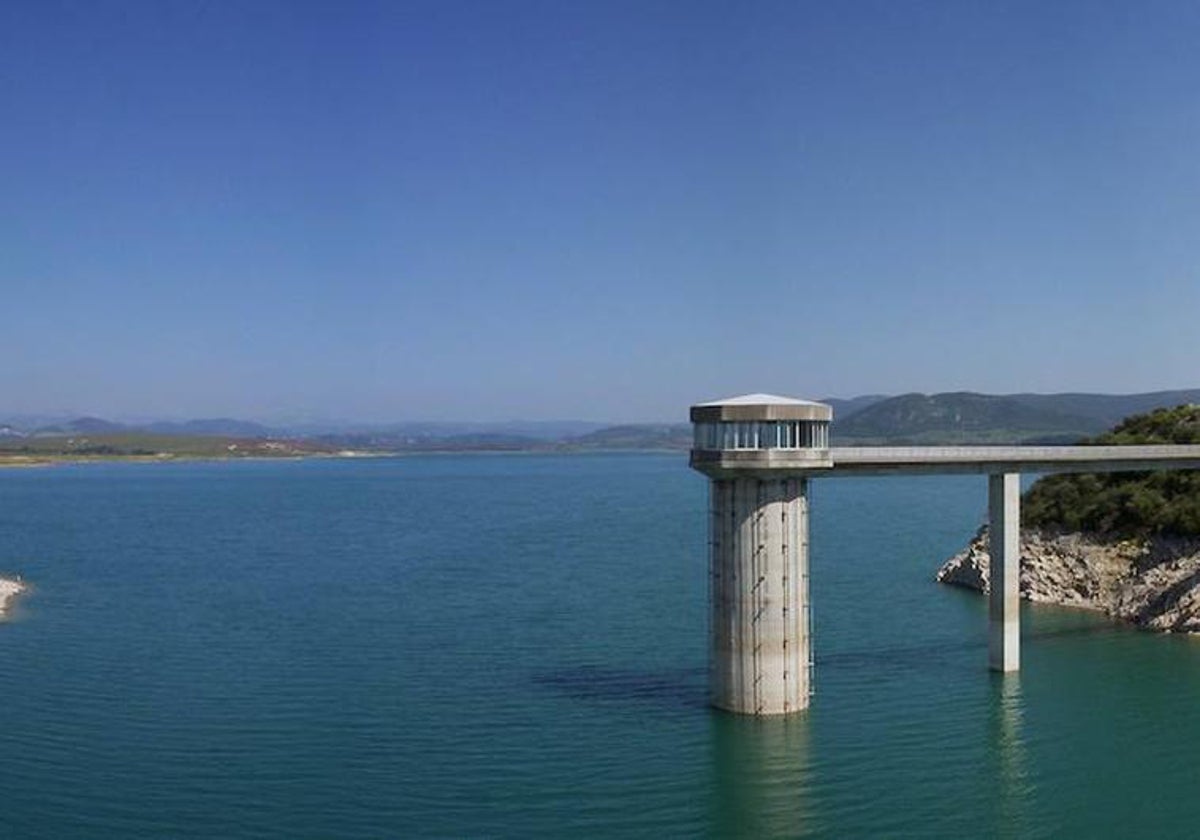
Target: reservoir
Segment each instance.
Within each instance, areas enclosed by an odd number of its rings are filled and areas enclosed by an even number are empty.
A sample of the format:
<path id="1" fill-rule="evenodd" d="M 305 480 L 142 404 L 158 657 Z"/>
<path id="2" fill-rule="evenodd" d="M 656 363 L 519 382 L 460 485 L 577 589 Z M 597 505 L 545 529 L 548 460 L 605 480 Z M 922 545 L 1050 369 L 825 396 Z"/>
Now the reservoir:
<path id="1" fill-rule="evenodd" d="M 0 571 L 21 574 L 36 587 L 0 626 L 0 771 L 7 837 L 639 837 L 1062 837 L 1189 836 L 1200 817 L 1195 760 L 1200 743 L 1200 640 L 1141 633 L 1087 612 L 1024 606 L 1021 672 L 1005 676 L 987 671 L 986 599 L 932 583 L 940 562 L 963 547 L 986 516 L 986 479 L 974 476 L 819 479 L 811 487 L 811 584 L 816 666 L 811 708 L 798 715 L 760 720 L 721 713 L 707 706 L 707 482 L 677 454 L 473 455 L 381 459 L 89 465 L 0 471 Z"/>

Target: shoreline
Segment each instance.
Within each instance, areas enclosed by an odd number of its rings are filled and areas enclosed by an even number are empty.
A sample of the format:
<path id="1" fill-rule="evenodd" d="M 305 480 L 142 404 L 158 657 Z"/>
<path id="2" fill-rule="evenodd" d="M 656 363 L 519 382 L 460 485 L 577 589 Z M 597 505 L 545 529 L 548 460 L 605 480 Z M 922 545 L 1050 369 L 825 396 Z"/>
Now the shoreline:
<path id="1" fill-rule="evenodd" d="M 282 461 L 387 457 L 393 453 L 322 453 L 294 453 L 275 455 L 216 455 L 194 454 L 136 455 L 35 455 L 5 456 L 0 453 L 0 469 L 45 468 L 64 465 L 119 463 L 159 464 L 193 462 Z"/>
<path id="2" fill-rule="evenodd" d="M 0 619 L 6 618 L 13 600 L 24 593 L 28 591 L 28 586 L 24 581 L 19 578 L 14 578 L 0 577 Z"/>
<path id="3" fill-rule="evenodd" d="M 1093 610 L 1151 631 L 1200 636 L 1200 538 L 1162 535 L 1134 538 L 1050 529 L 1028 528 L 1021 532 L 1019 590 L 1022 601 Z M 989 539 L 985 525 L 962 551 L 945 561 L 936 575 L 937 582 L 983 593 L 989 592 Z"/>
<path id="4" fill-rule="evenodd" d="M 349 450 L 330 452 L 296 453 L 273 455 L 216 455 L 194 454 L 134 455 L 84 455 L 76 456 L 61 454 L 7 456 L 0 453 L 0 470 L 46 468 L 63 465 L 118 463 L 164 464 L 169 463 L 202 462 L 330 460 L 361 460 L 426 456 L 453 456 L 468 455 L 501 456 L 651 454 L 686 454 L 687 450 L 667 448 L 587 448 L 583 449 L 525 449 L 505 450 L 483 449 L 443 449 L 391 451 Z"/>

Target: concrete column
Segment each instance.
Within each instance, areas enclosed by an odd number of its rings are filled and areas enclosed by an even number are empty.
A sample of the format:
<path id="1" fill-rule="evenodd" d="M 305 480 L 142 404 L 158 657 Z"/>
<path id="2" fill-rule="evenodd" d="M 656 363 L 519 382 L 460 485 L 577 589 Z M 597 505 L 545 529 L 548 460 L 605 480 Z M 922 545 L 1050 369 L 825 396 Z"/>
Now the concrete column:
<path id="1" fill-rule="evenodd" d="M 1007 672 L 1019 670 L 1020 657 L 1019 588 L 1020 480 L 1019 473 L 989 474 L 990 591 L 989 596 L 989 665 L 992 670 Z"/>
<path id="2" fill-rule="evenodd" d="M 808 524 L 807 481 L 799 478 L 774 479 L 741 478 L 713 480 L 710 485 L 711 530 L 710 577 L 710 700 L 715 707 L 743 714 L 765 715 L 786 714 L 808 708 L 810 688 L 810 655 L 808 573 Z"/>

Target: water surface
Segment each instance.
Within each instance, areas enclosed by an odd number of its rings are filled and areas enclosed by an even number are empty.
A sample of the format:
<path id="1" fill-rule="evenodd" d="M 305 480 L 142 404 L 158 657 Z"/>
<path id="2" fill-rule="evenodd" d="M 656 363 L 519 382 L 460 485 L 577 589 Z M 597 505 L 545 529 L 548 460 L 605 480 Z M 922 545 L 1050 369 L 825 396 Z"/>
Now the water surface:
<path id="1" fill-rule="evenodd" d="M 0 569 L 22 573 L 37 586 L 0 630 L 0 771 L 7 837 L 38 837 L 761 836 L 1084 837 L 1189 836 L 1200 815 L 1193 759 L 1200 748 L 1200 643 L 1134 631 L 1082 612 L 1026 607 L 1023 671 L 1006 678 L 987 672 L 984 599 L 931 582 L 939 561 L 963 546 L 985 514 L 985 480 L 971 477 L 824 480 L 813 483 L 812 573 L 818 692 L 808 713 L 787 719 L 748 721 L 706 707 L 706 483 L 677 455 L 467 456 L 374 460 L 70 466 L 0 473 Z"/>

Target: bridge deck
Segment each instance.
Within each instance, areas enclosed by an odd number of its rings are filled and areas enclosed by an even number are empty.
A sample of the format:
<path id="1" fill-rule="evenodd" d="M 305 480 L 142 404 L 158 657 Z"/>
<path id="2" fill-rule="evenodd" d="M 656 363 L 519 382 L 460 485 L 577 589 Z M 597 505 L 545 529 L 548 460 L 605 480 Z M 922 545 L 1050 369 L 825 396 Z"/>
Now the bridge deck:
<path id="1" fill-rule="evenodd" d="M 1136 446 L 939 446 L 917 447 L 831 447 L 832 469 L 813 470 L 812 477 L 911 474 L 1055 472 L 1099 472 L 1171 469 L 1200 469 L 1200 445 L 1140 445 Z"/>

